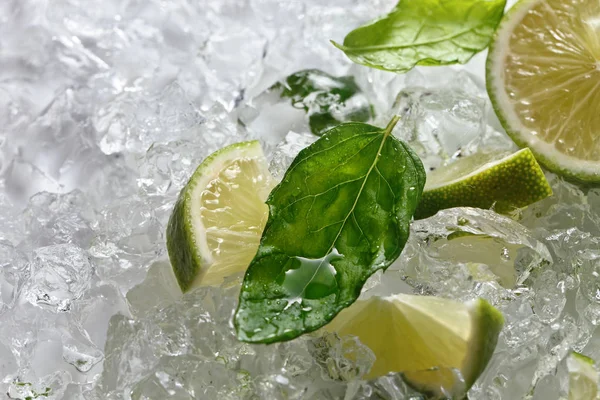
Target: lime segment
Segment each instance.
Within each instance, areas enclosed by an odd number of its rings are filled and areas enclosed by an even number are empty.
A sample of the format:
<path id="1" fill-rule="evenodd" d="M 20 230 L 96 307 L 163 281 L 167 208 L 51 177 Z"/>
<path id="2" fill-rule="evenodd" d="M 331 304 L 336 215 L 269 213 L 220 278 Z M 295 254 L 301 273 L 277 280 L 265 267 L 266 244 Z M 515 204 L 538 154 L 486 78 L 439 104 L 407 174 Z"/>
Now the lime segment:
<path id="1" fill-rule="evenodd" d="M 457 207 L 473 207 L 487 209 L 491 208 L 500 213 L 506 213 L 518 208 L 523 207 L 552 195 L 552 190 L 535 158 L 529 149 L 523 149 L 515 153 L 509 154 L 478 153 L 458 160 L 445 168 L 440 168 L 428 175 L 421 202 L 415 215 L 417 219 L 429 217 L 442 209 Z"/>
<path id="2" fill-rule="evenodd" d="M 366 378 L 371 379 L 392 372 L 403 372 L 411 385 L 423 391 L 440 394 L 445 389 L 456 387 L 456 377 L 451 371 L 455 369 L 460 371 L 468 388 L 472 385 L 485 368 L 493 353 L 503 324 L 503 316 L 483 299 L 463 304 L 452 300 L 433 297 L 400 294 L 388 297 L 374 297 L 359 301 L 341 312 L 324 330 L 340 334 L 356 336 L 375 353 L 376 360 Z M 434 368 L 439 369 L 440 373 L 436 374 L 419 373 Z"/>
<path id="3" fill-rule="evenodd" d="M 567 359 L 567 367 L 569 374 L 569 400 L 596 400 L 598 397 L 598 387 L 599 373 L 594 364 L 594 360 L 578 353 L 572 352 Z"/>
<path id="4" fill-rule="evenodd" d="M 167 245 L 170 259 L 180 287 L 185 292 L 199 285 L 220 285 L 227 277 L 245 271 L 256 252 L 268 215 L 268 208 L 265 201 L 274 184 L 260 145 L 256 140 L 232 145 L 220 150 L 208 157 L 197 169 L 181 192 L 169 221 L 167 232 Z"/>

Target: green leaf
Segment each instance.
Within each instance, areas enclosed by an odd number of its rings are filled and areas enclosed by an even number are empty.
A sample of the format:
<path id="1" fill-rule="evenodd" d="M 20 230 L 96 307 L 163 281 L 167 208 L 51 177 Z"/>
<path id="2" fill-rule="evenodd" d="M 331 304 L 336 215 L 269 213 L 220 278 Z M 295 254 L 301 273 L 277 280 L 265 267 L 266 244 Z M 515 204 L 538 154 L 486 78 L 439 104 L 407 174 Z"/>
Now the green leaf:
<path id="1" fill-rule="evenodd" d="M 340 125 L 325 133 L 320 139 L 300 153 L 287 171 L 282 181 L 272 192 L 267 202 L 270 208 L 269 218 L 257 253 L 246 272 L 234 321 L 239 339 L 246 342 L 268 343 L 291 339 L 325 325 L 340 311 L 355 301 L 368 277 L 378 270 L 387 268 L 400 254 L 408 238 L 410 222 L 420 198 L 425 181 L 425 174 L 421 161 L 408 146 L 390 134 L 398 119 L 396 116 L 385 129 L 361 123 L 348 123 Z"/>
<path id="2" fill-rule="evenodd" d="M 391 12 L 382 18 L 354 30 L 345 37 L 343 45 L 333 42 L 335 46 L 342 50 L 354 62 L 375 68 L 403 73 L 408 71 L 417 65 L 427 66 L 466 63 L 477 53 L 487 48 L 504 12 L 506 0 L 401 0 Z"/>
<path id="3" fill-rule="evenodd" d="M 304 109 L 309 117 L 309 123 L 312 133 L 319 135 L 335 126 L 347 121 L 365 122 L 372 118 L 373 114 L 372 108 L 352 76 L 334 77 L 322 71 L 314 69 L 310 69 L 297 72 L 289 76 L 284 82 L 275 84 L 273 88 L 282 89 L 281 97 L 290 98 L 294 107 Z"/>

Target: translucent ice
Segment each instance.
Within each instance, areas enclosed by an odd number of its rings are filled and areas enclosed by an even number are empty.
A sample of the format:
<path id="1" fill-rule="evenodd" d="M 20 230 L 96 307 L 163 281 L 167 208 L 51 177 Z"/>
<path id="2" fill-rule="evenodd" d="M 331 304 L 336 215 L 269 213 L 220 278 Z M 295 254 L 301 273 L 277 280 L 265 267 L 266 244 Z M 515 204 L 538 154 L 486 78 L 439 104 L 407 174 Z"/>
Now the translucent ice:
<path id="1" fill-rule="evenodd" d="M 502 133 L 496 131 L 489 123 L 491 107 L 485 91 L 473 77 L 464 71 L 457 72 L 449 68 L 444 71 L 424 76 L 418 71 L 412 71 L 405 77 L 405 87 L 398 94 L 390 112 L 402 116 L 394 131 L 395 135 L 409 143 L 422 159 L 427 169 L 434 169 L 449 162 L 454 158 L 468 155 L 483 149 L 504 150 L 514 148 L 514 144 Z M 389 119 L 390 111 L 380 118 L 380 124 L 386 125 L 384 119 Z"/>
<path id="2" fill-rule="evenodd" d="M 124 151 L 137 152 L 145 151 L 154 143 L 158 144 L 192 137 L 199 134 L 198 129 L 204 120 L 203 116 L 178 83 L 172 83 L 156 94 L 141 90 L 136 92 L 126 92 L 116 98 L 105 107 L 98 110 L 94 122 L 94 127 L 98 133 L 99 147 L 106 155 Z"/>
<path id="3" fill-rule="evenodd" d="M 33 261 L 29 264 L 30 276 L 29 281 L 24 290 L 27 300 L 32 304 L 45 307 L 47 306 L 58 312 L 70 311 L 72 302 L 80 298 L 86 290 L 90 287 L 93 273 L 93 267 L 86 253 L 81 249 L 75 246 L 66 244 L 43 247 L 34 250 Z"/>
<path id="4" fill-rule="evenodd" d="M 315 135 L 308 133 L 299 134 L 294 132 L 289 132 L 285 137 L 285 139 L 275 147 L 270 160 L 269 169 L 272 175 L 278 180 L 282 179 L 285 172 L 291 164 L 294 159 L 302 149 L 307 147 L 314 142 L 317 138 Z"/>
<path id="5" fill-rule="evenodd" d="M 0 2 L 0 259 L 0 392 L 12 398 L 83 399 L 328 399 L 419 398 L 396 374 L 367 383 L 359 379 L 372 363 L 371 351 L 352 338 L 309 336 L 275 346 L 250 346 L 236 341 L 229 322 L 236 300 L 235 290 L 202 289 L 182 297 L 172 279 L 165 246 L 165 227 L 179 191 L 204 157 L 225 145 L 249 139 L 260 139 L 274 174 L 280 178 L 298 152 L 317 138 L 309 132 L 305 112 L 260 94 L 296 71 L 315 67 L 334 76 L 352 76 L 375 109 L 376 123 L 384 127 L 393 112 L 404 116 L 396 134 L 412 143 L 432 168 L 484 147 L 513 148 L 492 113 L 481 77 L 483 53 L 465 69 L 479 71 L 479 77 L 450 67 L 420 68 L 404 76 L 353 65 L 328 40 L 342 41 L 346 32 L 391 9 L 397 0 L 334 0 L 328 1 L 226 0 L 186 1 L 21 0 Z M 564 389 L 560 368 L 570 348 L 600 359 L 600 300 L 597 283 L 600 272 L 600 190 L 582 188 L 549 175 L 555 194 L 509 218 L 478 210 L 450 211 L 414 224 L 409 244 L 399 263 L 371 280 L 362 295 L 417 291 L 457 298 L 486 297 L 505 314 L 506 325 L 489 368 L 469 394 L 471 399 L 516 399 L 528 394 L 544 400 Z"/>
<path id="6" fill-rule="evenodd" d="M 552 262 L 552 257 L 545 245 L 534 238 L 528 230 L 513 220 L 490 211 L 471 208 L 455 208 L 442 211 L 430 218 L 413 222 L 410 239 L 402 255 L 391 270 L 397 271 L 412 285 L 426 292 L 431 291 L 443 295 L 462 299 L 473 295 L 475 287 L 481 282 L 493 281 L 511 290 L 526 280 L 534 268 L 542 268 Z"/>

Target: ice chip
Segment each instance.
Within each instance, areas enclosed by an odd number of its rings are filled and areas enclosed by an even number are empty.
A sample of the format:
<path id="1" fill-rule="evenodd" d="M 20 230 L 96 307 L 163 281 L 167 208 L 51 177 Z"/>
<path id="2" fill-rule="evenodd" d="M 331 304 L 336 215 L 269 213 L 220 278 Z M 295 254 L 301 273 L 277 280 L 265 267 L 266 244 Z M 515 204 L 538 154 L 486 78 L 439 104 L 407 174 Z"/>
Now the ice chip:
<path id="1" fill-rule="evenodd" d="M 302 149 L 307 147 L 318 139 L 314 135 L 306 133 L 302 134 L 294 132 L 289 132 L 286 136 L 284 141 L 277 145 L 272 154 L 269 166 L 269 169 L 272 175 L 278 180 L 282 179 L 285 173 L 294 159 Z"/>
<path id="2" fill-rule="evenodd" d="M 527 229 L 511 219 L 489 210 L 470 208 L 456 208 L 439 211 L 434 217 L 413 222 L 410 239 L 402 255 L 392 268 L 397 271 L 412 285 L 426 292 L 432 292 L 461 299 L 470 296 L 477 283 L 492 280 L 509 289 L 513 289 L 527 279 L 532 271 L 537 268 L 542 269 L 553 261 L 551 254 L 543 243 L 536 239 Z"/>
<path id="3" fill-rule="evenodd" d="M 127 299 L 132 312 L 137 315 L 143 315 L 156 309 L 161 306 L 165 306 L 179 299 L 182 295 L 171 266 L 168 262 L 157 262 L 151 266 L 145 280 L 140 284 L 132 288 L 127 294 Z"/>
<path id="4" fill-rule="evenodd" d="M 86 290 L 90 287 L 92 278 L 94 272 L 88 256 L 81 248 L 68 244 L 43 247 L 34 251 L 33 258 L 29 266 L 30 270 L 30 278 L 24 290 L 26 298 L 31 304 L 46 307 L 56 312 L 66 312 L 70 310 L 72 302 L 80 298 Z"/>
<path id="5" fill-rule="evenodd" d="M 142 152 L 149 148 L 153 143 L 164 143 L 175 140 L 188 138 L 197 134 L 197 129 L 204 120 L 204 118 L 179 84 L 175 82 L 156 93 L 146 91 L 126 92 L 118 96 L 110 103 L 97 111 L 94 121 L 94 126 L 99 135 L 97 140 L 100 148 L 105 154 L 112 154 L 125 151 L 136 152 Z"/>
<path id="6" fill-rule="evenodd" d="M 0 241 L 0 316 L 9 309 L 13 307 L 19 295 L 28 276 L 26 265 L 27 261 L 24 255 L 9 242 L 5 241 Z"/>
<path id="7" fill-rule="evenodd" d="M 455 158 L 469 155 L 484 150 L 509 150 L 515 147 L 505 134 L 496 131 L 487 124 L 487 115 L 490 105 L 484 94 L 477 95 L 467 92 L 462 88 L 426 88 L 419 86 L 409 86 L 402 90 L 397 96 L 391 112 L 402 117 L 394 131 L 394 135 L 410 144 L 421 158 L 428 170 L 436 169 Z"/>

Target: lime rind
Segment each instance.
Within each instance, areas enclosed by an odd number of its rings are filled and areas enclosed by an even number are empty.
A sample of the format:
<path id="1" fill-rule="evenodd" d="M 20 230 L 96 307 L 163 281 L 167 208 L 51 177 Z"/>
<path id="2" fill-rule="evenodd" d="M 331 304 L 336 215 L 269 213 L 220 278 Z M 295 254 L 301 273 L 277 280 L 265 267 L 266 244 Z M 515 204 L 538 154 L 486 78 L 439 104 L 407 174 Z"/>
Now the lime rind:
<path id="1" fill-rule="evenodd" d="M 184 293 L 194 287 L 196 282 L 201 280 L 207 269 L 214 261 L 207 243 L 205 230 L 200 215 L 201 202 L 200 196 L 210 182 L 229 164 L 241 158 L 265 159 L 259 141 L 250 141 L 230 145 L 221 149 L 207 157 L 197 168 L 186 185 L 182 190 L 176 202 L 167 227 L 167 249 L 172 266 L 179 285 Z"/>
<path id="2" fill-rule="evenodd" d="M 431 179 L 434 183 L 425 187 L 420 204 L 415 215 L 416 219 L 426 218 L 433 215 L 439 210 L 456 207 L 473 207 L 485 209 L 493 208 L 497 213 L 508 213 L 518 208 L 524 207 L 552 195 L 552 190 L 542 170 L 531 151 L 526 148 L 499 159 L 485 163 L 476 162 L 475 171 L 457 169 L 458 177 L 445 182 L 441 179 Z M 470 166 L 469 157 L 477 157 L 479 161 L 482 155 L 474 155 L 456 162 Z"/>
<path id="3" fill-rule="evenodd" d="M 582 354 L 577 352 L 571 352 L 570 357 L 575 363 L 574 367 L 578 369 L 575 365 L 580 366 L 593 366 L 595 371 L 595 362 L 593 359 Z M 573 370 L 573 368 L 570 369 Z"/>
<path id="4" fill-rule="evenodd" d="M 506 54 L 504 50 L 508 48 L 508 42 L 513 28 L 518 25 L 531 8 L 543 0 L 521 0 L 508 11 L 503 18 L 490 44 L 486 66 L 486 87 L 494 110 L 501 124 L 505 129 L 507 133 L 519 147 L 531 149 L 539 163 L 548 169 L 568 179 L 585 184 L 595 184 L 600 183 L 600 161 L 588 161 L 559 152 L 554 146 L 539 139 L 534 135 L 522 133 L 528 131 L 520 122 L 519 118 L 514 109 L 510 105 L 510 100 L 504 89 L 504 79 L 505 73 L 501 59 Z"/>
<path id="5" fill-rule="evenodd" d="M 501 313 L 484 299 L 476 299 L 470 303 L 471 310 L 475 324 L 475 328 L 473 332 L 473 337 L 477 338 L 472 350 L 468 355 L 463 366 L 462 371 L 467 390 L 473 385 L 479 376 L 483 373 L 494 353 L 497 343 L 499 335 L 504 325 L 504 318 Z"/>

